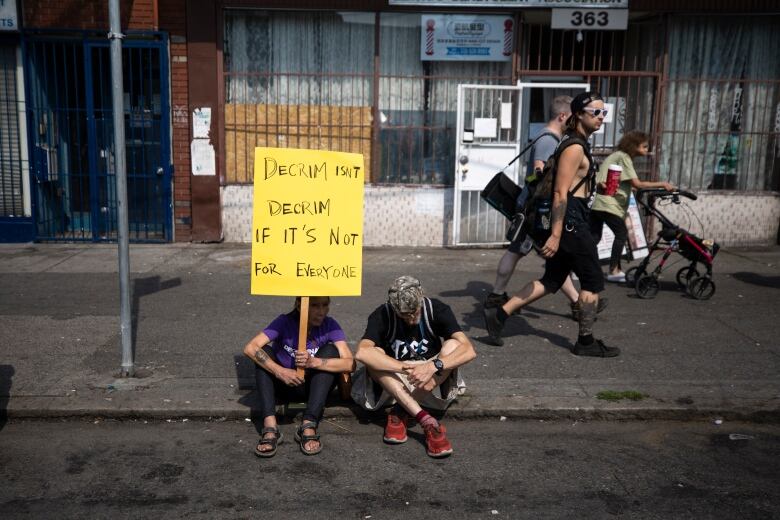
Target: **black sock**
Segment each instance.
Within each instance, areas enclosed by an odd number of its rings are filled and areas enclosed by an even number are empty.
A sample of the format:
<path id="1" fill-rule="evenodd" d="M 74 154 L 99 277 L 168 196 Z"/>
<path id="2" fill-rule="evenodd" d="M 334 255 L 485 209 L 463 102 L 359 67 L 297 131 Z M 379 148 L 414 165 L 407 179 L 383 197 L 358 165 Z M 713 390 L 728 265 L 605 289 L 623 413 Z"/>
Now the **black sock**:
<path id="1" fill-rule="evenodd" d="M 504 307 L 500 306 L 497 309 L 497 313 L 496 315 L 499 320 L 503 323 L 507 320 L 509 316 L 503 308 Z"/>
<path id="2" fill-rule="evenodd" d="M 577 342 L 582 345 L 589 345 L 593 343 L 594 339 L 592 334 L 587 334 L 589 335 L 579 335 L 578 338 Z"/>

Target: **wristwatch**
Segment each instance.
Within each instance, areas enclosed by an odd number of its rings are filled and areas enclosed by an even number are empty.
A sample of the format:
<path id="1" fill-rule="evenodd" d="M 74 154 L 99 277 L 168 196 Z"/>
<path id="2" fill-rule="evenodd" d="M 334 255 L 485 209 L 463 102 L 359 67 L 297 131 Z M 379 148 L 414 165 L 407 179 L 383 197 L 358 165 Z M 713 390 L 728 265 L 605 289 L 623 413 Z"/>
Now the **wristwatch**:
<path id="1" fill-rule="evenodd" d="M 441 375 L 444 369 L 444 365 L 442 361 L 440 359 L 436 358 L 432 360 L 433 363 L 436 368 L 436 373 L 437 375 Z"/>

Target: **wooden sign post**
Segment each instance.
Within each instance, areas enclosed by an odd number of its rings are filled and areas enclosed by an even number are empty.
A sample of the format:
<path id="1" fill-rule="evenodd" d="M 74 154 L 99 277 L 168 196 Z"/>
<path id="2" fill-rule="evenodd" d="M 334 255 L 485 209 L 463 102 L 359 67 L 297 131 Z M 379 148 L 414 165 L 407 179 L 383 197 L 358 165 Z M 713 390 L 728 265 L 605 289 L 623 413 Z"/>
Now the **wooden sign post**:
<path id="1" fill-rule="evenodd" d="M 299 327 L 297 352 L 306 352 L 307 348 L 308 330 L 308 322 L 309 300 L 309 296 L 302 296 L 300 301 L 299 318 L 300 316 Z M 305 368 L 297 367 L 297 375 L 303 379 L 305 376 Z"/>
<path id="2" fill-rule="evenodd" d="M 352 296 L 361 294 L 364 175 L 363 155 L 339 152 L 283 148 L 255 148 L 251 281 L 251 294 L 256 295 L 301 296 L 298 351 L 307 350 L 309 296 Z"/>

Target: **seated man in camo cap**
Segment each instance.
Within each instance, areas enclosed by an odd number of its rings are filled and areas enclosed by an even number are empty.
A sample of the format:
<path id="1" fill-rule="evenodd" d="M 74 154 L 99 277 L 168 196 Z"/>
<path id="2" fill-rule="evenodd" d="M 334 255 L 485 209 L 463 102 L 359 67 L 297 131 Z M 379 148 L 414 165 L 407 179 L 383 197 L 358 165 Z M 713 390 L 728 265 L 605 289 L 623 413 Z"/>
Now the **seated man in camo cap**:
<path id="1" fill-rule="evenodd" d="M 422 407 L 444 411 L 457 396 L 459 384 L 458 368 L 474 359 L 476 355 L 473 345 L 460 328 L 450 307 L 439 300 L 425 297 L 420 282 L 411 276 L 401 276 L 394 281 L 388 292 L 388 302 L 375 309 L 369 317 L 365 332 L 357 347 L 356 359 L 366 366 L 355 374 L 352 396 L 357 403 L 368 410 L 376 410 L 383 406 L 395 403 L 388 414 L 383 441 L 392 444 L 400 444 L 407 440 L 406 428 L 411 418 L 415 418 L 425 431 L 427 454 L 432 457 L 446 457 L 453 452 L 444 427 Z"/>

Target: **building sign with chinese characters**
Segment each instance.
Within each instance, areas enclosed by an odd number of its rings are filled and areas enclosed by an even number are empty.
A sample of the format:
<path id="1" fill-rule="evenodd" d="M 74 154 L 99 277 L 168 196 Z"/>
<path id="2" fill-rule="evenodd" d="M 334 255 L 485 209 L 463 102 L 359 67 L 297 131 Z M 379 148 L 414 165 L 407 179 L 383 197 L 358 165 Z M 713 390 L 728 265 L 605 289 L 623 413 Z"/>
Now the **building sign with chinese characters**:
<path id="1" fill-rule="evenodd" d="M 507 61 L 511 59 L 514 36 L 514 22 L 512 16 L 477 15 L 422 14 L 421 19 L 421 60 L 426 61 Z"/>

